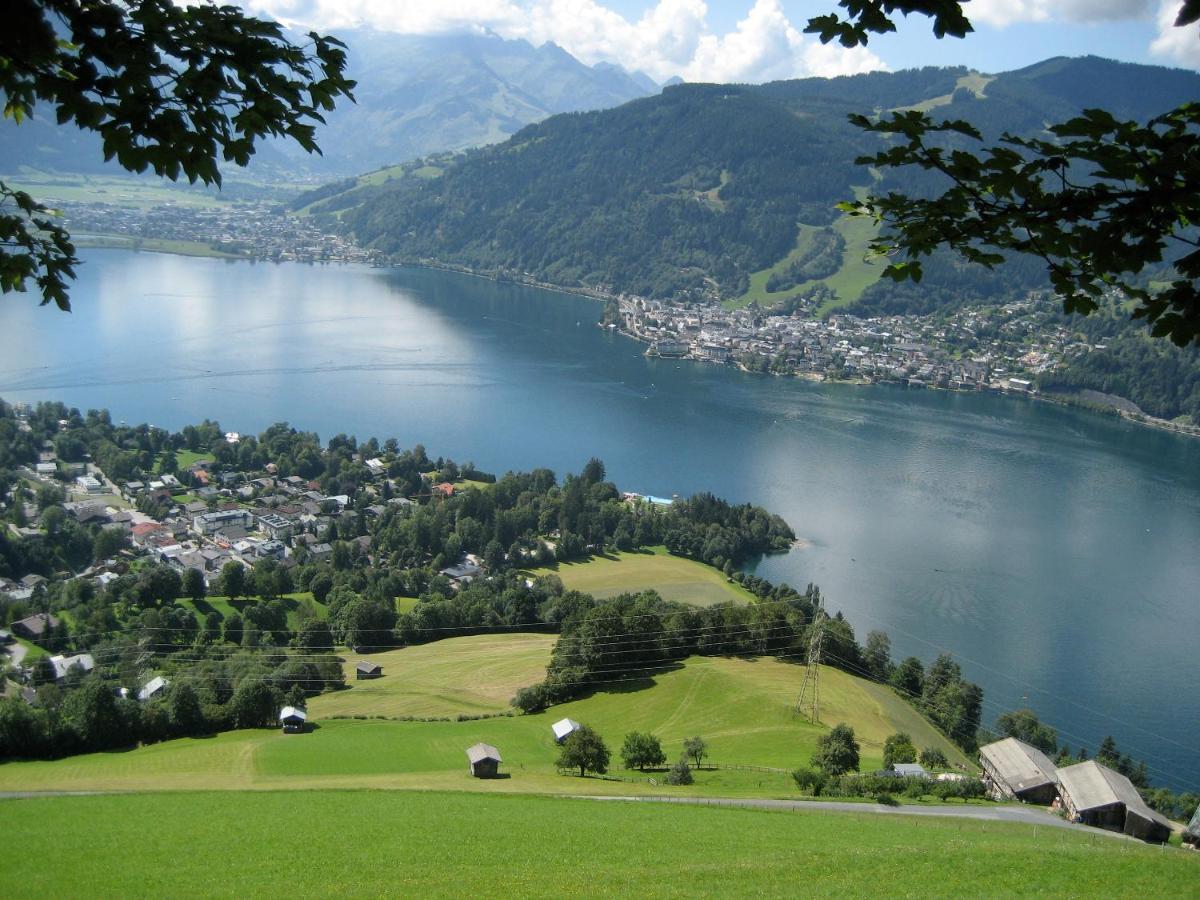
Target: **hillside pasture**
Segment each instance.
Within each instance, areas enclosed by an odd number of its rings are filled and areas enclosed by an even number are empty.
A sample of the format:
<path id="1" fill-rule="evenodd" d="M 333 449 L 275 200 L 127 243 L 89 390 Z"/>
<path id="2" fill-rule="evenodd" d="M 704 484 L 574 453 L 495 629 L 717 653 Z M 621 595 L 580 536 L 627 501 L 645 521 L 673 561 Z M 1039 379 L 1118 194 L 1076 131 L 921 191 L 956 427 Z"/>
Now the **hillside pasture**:
<path id="1" fill-rule="evenodd" d="M 0 801 L 5 818 L 21 822 L 20 838 L 0 845 L 0 864 L 9 897 L 86 896 L 154 897 L 171 896 L 510 896 L 859 896 L 885 889 L 889 895 L 935 897 L 1040 895 L 1121 897 L 1174 896 L 1200 876 L 1200 861 L 1179 850 L 1166 851 L 1063 830 L 988 822 L 843 813 L 789 812 L 539 797 L 337 791 L 268 794 L 218 793 L 33 798 Z"/>
<path id="2" fill-rule="evenodd" d="M 286 735 L 274 730 L 245 730 L 203 739 L 177 740 L 125 752 L 93 754 L 56 761 L 12 763 L 0 766 L 0 790 L 108 790 L 329 788 L 336 787 L 444 789 L 517 792 L 645 794 L 659 792 L 662 774 L 621 771 L 618 751 L 625 734 L 637 730 L 657 734 L 669 761 L 679 757 L 685 738 L 699 734 L 710 744 L 707 763 L 760 769 L 703 769 L 692 787 L 673 789 L 686 796 L 796 796 L 789 771 L 808 762 L 818 739 L 830 725 L 845 721 L 854 727 L 862 748 L 862 769 L 868 771 L 881 766 L 883 738 L 898 730 L 909 731 L 917 747 L 939 746 L 953 763 L 968 764 L 968 760 L 890 690 L 829 668 L 822 668 L 822 726 L 813 726 L 793 711 L 804 669 L 773 658 L 745 659 L 693 657 L 678 667 L 638 681 L 614 683 L 608 689 L 537 714 L 458 721 L 412 722 L 324 718 L 340 704 L 358 703 L 364 717 L 417 706 L 445 710 L 481 702 L 482 688 L 469 692 L 454 681 L 466 674 L 468 657 L 481 667 L 499 665 L 509 652 L 497 644 L 511 635 L 454 639 L 471 650 L 439 662 L 436 643 L 405 661 L 385 663 L 385 678 L 312 700 L 311 719 L 317 727 L 305 735 Z M 618 781 L 559 776 L 550 724 L 566 715 L 591 725 L 608 741 Z M 467 776 L 464 750 L 480 740 L 500 748 L 507 780 L 481 781 Z M 406 700 L 402 690 L 370 692 L 401 672 L 424 683 Z M 529 639 L 517 653 L 548 653 L 548 645 L 533 649 L 542 636 L 521 636 Z M 492 696 L 493 710 L 504 701 Z"/>
<path id="3" fill-rule="evenodd" d="M 453 638 L 382 653 L 346 655 L 343 666 L 348 688 L 311 699 L 309 710 L 315 719 L 361 715 L 396 717 L 405 716 L 449 716 L 506 712 L 517 689 L 542 681 L 556 637 L 552 635 L 520 633 Z M 356 681 L 356 664 L 368 660 L 383 666 L 383 678 Z"/>
<path id="4" fill-rule="evenodd" d="M 699 606 L 710 606 L 724 601 L 742 604 L 753 602 L 755 597 L 739 585 L 728 580 L 719 570 L 696 561 L 670 555 L 662 546 L 648 550 L 616 553 L 593 557 L 583 562 L 561 562 L 528 571 L 530 578 L 553 574 L 561 578 L 565 587 L 603 598 L 650 589 L 657 591 L 664 599 Z"/>

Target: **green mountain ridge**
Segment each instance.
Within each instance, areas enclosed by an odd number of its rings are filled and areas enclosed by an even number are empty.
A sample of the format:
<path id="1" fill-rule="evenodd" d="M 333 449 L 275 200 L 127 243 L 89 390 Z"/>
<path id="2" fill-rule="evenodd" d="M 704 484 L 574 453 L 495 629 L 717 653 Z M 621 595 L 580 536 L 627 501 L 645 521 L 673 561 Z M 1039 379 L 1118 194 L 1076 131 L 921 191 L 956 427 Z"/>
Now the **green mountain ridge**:
<path id="1" fill-rule="evenodd" d="M 559 115 L 523 129 L 504 143 L 468 153 L 432 179 L 400 179 L 359 190 L 353 199 L 330 197 L 312 207 L 313 214 L 338 212 L 344 226 L 361 241 L 401 261 L 435 261 L 504 276 L 529 276 L 566 287 L 589 287 L 659 297 L 747 298 L 752 276 L 781 263 L 795 248 L 803 227 L 827 227 L 837 219 L 834 204 L 851 196 L 855 189 L 925 191 L 936 186 L 926 173 L 890 172 L 882 177 L 853 162 L 879 145 L 846 122 L 847 114 L 936 105 L 938 114 L 974 122 L 991 138 L 1005 131 L 1029 134 L 1091 106 L 1103 105 L 1119 116 L 1145 119 L 1200 94 L 1200 74 L 1085 57 L 1058 58 L 984 80 L 963 68 L 930 68 L 827 79 L 811 78 L 756 86 L 684 84 L 607 111 Z M 948 257 L 934 257 L 919 288 L 873 285 L 840 299 L 874 311 L 917 312 L 1014 295 L 1045 284 L 1045 271 L 1039 262 L 1020 261 L 994 274 Z M 863 247 L 847 241 L 842 262 L 860 260 Z"/>

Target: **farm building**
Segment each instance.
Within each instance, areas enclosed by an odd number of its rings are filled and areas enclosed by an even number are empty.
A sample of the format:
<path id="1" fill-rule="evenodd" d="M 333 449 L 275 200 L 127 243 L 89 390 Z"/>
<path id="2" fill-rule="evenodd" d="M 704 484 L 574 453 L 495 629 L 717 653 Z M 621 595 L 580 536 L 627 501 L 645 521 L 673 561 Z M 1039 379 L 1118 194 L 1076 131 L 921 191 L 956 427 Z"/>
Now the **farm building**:
<path id="1" fill-rule="evenodd" d="M 162 695 L 169 684 L 168 680 L 161 676 L 156 676 L 138 691 L 137 698 L 140 703 Z"/>
<path id="2" fill-rule="evenodd" d="M 1115 771 L 1092 760 L 1058 769 L 1062 802 L 1069 818 L 1085 824 L 1121 832 L 1148 841 L 1159 843 L 1165 842 L 1172 831 L 1170 822 L 1146 804 L 1128 778 Z"/>
<path id="3" fill-rule="evenodd" d="M 306 710 L 291 706 L 286 706 L 280 711 L 279 720 L 282 726 L 284 733 L 303 733 L 306 725 L 307 715 Z"/>
<path id="4" fill-rule="evenodd" d="M 493 778 L 498 776 L 498 765 L 502 761 L 499 751 L 493 746 L 480 742 L 467 749 L 466 753 L 468 757 L 471 776 L 479 778 Z"/>
<path id="5" fill-rule="evenodd" d="M 570 718 L 564 718 L 552 724 L 555 741 L 560 744 L 572 733 L 582 727 L 580 723 Z"/>
<path id="6" fill-rule="evenodd" d="M 383 671 L 382 666 L 368 661 L 364 661 L 357 664 L 356 669 L 356 680 L 367 680 L 382 677 Z"/>
<path id="7" fill-rule="evenodd" d="M 1183 843 L 1196 849 L 1200 849 L 1200 806 L 1198 806 L 1196 811 L 1189 823 L 1183 834 Z"/>
<path id="8" fill-rule="evenodd" d="M 41 639 L 49 628 L 56 628 L 60 623 L 58 618 L 47 613 L 38 613 L 12 623 L 11 630 L 15 635 L 34 641 Z"/>
<path id="9" fill-rule="evenodd" d="M 914 763 L 897 763 L 892 766 L 894 771 L 897 776 L 905 777 L 930 778 L 929 774 L 920 764 Z"/>
<path id="10" fill-rule="evenodd" d="M 73 669 L 81 675 L 92 671 L 95 667 L 95 661 L 91 654 L 84 653 L 71 656 L 57 655 L 50 657 L 49 661 L 53 668 L 55 681 L 63 681 Z"/>
<path id="11" fill-rule="evenodd" d="M 980 761 L 989 795 L 996 800 L 1014 799 L 1047 805 L 1053 802 L 1058 792 L 1056 766 L 1041 750 L 1015 738 L 1009 737 L 980 748 Z"/>

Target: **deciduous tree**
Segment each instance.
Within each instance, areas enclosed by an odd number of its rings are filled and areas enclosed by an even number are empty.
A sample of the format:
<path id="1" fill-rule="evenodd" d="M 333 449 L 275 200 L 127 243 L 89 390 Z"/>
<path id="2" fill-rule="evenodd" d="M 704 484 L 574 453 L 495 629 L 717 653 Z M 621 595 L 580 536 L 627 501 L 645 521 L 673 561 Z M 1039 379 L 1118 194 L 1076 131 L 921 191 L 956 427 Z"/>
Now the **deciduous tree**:
<path id="1" fill-rule="evenodd" d="M 852 727 L 844 723 L 839 723 L 829 733 L 818 738 L 817 749 L 811 759 L 811 764 L 829 776 L 839 776 L 851 771 L 858 771 L 860 764 L 860 749 Z"/>
<path id="2" fill-rule="evenodd" d="M 179 4 L 168 0 L 12 0 L 6 4 L 0 38 L 0 85 L 5 117 L 19 124 L 44 103 L 61 124 L 70 123 L 101 135 L 105 159 L 114 159 L 127 170 L 220 185 L 220 162 L 246 166 L 259 140 L 267 136 L 288 137 L 309 152 L 320 152 L 314 139 L 315 127 L 339 97 L 352 98 L 353 82 L 345 78 L 346 53 L 340 41 L 310 31 L 303 46 L 290 42 L 279 24 L 247 16 L 236 6 L 205 3 Z M 33 279 L 45 302 L 69 310 L 67 284 L 78 262 L 69 235 L 51 211 L 27 194 L 0 182 L 0 291 L 24 290 Z"/>
<path id="3" fill-rule="evenodd" d="M 621 752 L 623 764 L 626 769 L 637 768 L 642 771 L 648 766 L 658 766 L 664 764 L 666 759 L 659 738 L 649 733 L 630 732 L 625 737 Z"/>
<path id="4" fill-rule="evenodd" d="M 557 764 L 560 768 L 578 768 L 580 777 L 584 777 L 588 770 L 603 775 L 607 770 L 609 759 L 609 752 L 601 737 L 589 726 L 584 725 L 571 733 L 563 743 L 562 748 Z"/>

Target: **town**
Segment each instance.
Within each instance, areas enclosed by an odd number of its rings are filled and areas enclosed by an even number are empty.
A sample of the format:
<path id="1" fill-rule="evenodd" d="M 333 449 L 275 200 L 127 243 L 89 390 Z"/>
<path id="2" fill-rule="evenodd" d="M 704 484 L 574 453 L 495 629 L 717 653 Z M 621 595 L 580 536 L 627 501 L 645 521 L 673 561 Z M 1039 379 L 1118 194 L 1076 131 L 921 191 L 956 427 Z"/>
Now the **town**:
<path id="1" fill-rule="evenodd" d="M 624 333 L 649 344 L 647 355 L 737 364 L 746 370 L 833 380 L 845 380 L 958 390 L 993 390 L 1029 394 L 1038 392 L 1038 378 L 1080 355 L 1104 347 L 1080 341 L 1064 326 L 1054 322 L 1058 302 L 1042 293 L 1032 293 L 1024 299 L 989 308 L 965 308 L 945 316 L 858 316 L 839 312 L 822 319 L 802 311 L 788 316 L 752 307 L 730 310 L 717 303 L 698 305 L 623 296 L 618 298 L 620 323 L 611 323 Z"/>
<path id="2" fill-rule="evenodd" d="M 184 203 L 167 203 L 146 207 L 95 201 L 86 202 L 59 200 L 47 196 L 44 201 L 58 210 L 81 244 L 153 250 L 161 249 L 198 255 L 211 255 L 279 262 L 373 263 L 379 254 L 358 247 L 351 240 L 319 228 L 303 216 L 285 214 L 276 202 L 248 201 L 207 206 Z"/>

